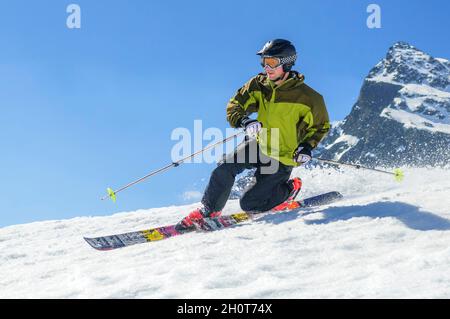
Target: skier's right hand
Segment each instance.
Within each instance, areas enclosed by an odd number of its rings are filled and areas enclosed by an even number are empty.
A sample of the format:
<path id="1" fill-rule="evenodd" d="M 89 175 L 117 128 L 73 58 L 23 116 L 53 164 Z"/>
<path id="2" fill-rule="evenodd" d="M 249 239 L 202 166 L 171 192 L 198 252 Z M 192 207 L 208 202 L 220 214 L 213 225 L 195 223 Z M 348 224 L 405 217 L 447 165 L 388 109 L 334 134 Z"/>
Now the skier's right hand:
<path id="1" fill-rule="evenodd" d="M 256 120 L 245 117 L 245 118 L 241 120 L 241 127 L 243 127 L 247 136 L 253 137 L 255 136 L 261 131 L 262 127 L 262 123 Z"/>

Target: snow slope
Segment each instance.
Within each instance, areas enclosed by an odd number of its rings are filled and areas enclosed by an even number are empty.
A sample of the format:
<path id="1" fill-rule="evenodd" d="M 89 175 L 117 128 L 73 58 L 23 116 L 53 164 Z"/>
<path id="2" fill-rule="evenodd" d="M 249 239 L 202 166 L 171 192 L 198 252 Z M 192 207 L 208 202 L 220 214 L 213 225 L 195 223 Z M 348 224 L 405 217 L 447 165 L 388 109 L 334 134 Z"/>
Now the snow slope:
<path id="1" fill-rule="evenodd" d="M 306 170 L 300 167 L 294 173 L 304 179 L 303 197 L 331 190 L 341 191 L 346 197 L 340 202 L 324 207 L 304 211 L 304 216 L 294 213 L 266 216 L 259 221 L 216 232 L 203 234 L 188 234 L 162 241 L 106 252 L 96 251 L 84 242 L 83 236 L 105 235 L 173 223 L 188 213 L 195 205 L 151 209 L 118 214 L 107 217 L 81 217 L 69 220 L 39 222 L 8 227 L 0 229 L 0 298 L 407 298 L 450 298 L 450 170 L 438 169 L 406 169 L 406 177 L 403 183 L 396 183 L 390 176 L 361 170 L 349 169 L 338 171 L 331 169 Z M 236 200 L 229 202 L 224 213 L 229 214 L 239 210 Z"/>

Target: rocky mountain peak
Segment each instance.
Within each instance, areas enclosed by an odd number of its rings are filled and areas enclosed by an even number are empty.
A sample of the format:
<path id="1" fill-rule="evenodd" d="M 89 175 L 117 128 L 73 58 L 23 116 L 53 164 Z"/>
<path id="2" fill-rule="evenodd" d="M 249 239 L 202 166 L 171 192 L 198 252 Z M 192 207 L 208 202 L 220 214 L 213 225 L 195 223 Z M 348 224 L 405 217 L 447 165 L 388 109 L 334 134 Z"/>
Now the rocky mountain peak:
<path id="1" fill-rule="evenodd" d="M 389 166 L 404 165 L 420 166 L 445 164 L 450 161 L 450 63 L 447 59 L 436 58 L 406 42 L 398 42 L 389 48 L 386 55 L 369 73 L 364 81 L 358 98 L 350 114 L 331 131 L 317 150 L 321 156 L 333 159 L 361 163 L 374 166 L 379 165 Z"/>
<path id="2" fill-rule="evenodd" d="M 450 61 L 443 59 L 435 58 L 415 47 L 405 42 L 398 42 L 389 48 L 385 58 L 376 65 L 370 72 L 366 80 L 368 80 L 401 84 L 409 84 L 428 85 L 438 89 L 450 91 L 450 74 L 449 69 Z"/>

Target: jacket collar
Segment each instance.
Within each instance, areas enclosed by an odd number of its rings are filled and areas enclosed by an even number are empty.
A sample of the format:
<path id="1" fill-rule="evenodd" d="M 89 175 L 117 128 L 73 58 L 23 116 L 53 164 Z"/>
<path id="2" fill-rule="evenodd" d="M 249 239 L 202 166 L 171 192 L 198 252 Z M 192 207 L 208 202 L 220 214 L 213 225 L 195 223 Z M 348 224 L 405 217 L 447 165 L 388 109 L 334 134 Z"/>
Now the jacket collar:
<path id="1" fill-rule="evenodd" d="M 275 88 L 283 90 L 290 89 L 290 88 L 302 85 L 304 82 L 305 76 L 297 71 L 292 71 L 292 69 L 289 73 L 288 77 L 281 85 L 276 87 L 275 84 L 275 83 L 268 78 L 266 74 L 263 74 L 265 78 L 264 84 L 268 87 L 273 88 L 271 89 Z"/>

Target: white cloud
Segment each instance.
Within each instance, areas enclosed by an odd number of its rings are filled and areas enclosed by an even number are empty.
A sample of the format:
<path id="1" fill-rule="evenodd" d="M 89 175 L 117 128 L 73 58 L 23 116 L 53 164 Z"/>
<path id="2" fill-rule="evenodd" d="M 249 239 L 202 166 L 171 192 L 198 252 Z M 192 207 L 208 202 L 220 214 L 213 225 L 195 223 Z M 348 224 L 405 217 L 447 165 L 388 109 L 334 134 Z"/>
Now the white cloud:
<path id="1" fill-rule="evenodd" d="M 202 193 L 198 191 L 185 191 L 182 196 L 183 196 L 183 199 L 187 201 L 194 200 L 200 200 L 202 197 Z"/>

